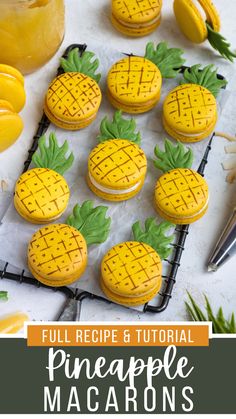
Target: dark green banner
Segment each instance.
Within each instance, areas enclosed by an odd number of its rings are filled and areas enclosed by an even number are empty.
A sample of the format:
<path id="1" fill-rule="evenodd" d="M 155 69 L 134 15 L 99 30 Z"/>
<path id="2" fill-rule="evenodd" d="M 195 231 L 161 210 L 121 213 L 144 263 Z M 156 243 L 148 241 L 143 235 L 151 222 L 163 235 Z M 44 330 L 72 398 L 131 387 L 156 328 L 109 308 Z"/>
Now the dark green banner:
<path id="1" fill-rule="evenodd" d="M 101 413 L 199 413 L 236 413 L 235 381 L 236 373 L 236 339 L 211 339 L 209 347 L 171 347 L 167 354 L 167 348 L 153 347 L 90 347 L 69 347 L 65 348 L 27 347 L 25 339 L 0 339 L 1 377 L 0 414 L 13 413 L 88 413 L 92 414 Z"/>

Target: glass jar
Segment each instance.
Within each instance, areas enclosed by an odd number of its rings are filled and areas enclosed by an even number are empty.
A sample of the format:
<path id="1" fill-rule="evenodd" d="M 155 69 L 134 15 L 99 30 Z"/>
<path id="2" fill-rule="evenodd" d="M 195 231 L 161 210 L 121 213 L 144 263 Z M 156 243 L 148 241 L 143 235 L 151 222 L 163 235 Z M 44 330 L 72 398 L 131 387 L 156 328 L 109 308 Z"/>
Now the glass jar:
<path id="1" fill-rule="evenodd" d="M 64 0 L 0 0 L 0 63 L 8 64 L 15 67 L 25 74 L 33 71 L 45 64 L 55 53 L 63 40 L 64 34 Z"/>

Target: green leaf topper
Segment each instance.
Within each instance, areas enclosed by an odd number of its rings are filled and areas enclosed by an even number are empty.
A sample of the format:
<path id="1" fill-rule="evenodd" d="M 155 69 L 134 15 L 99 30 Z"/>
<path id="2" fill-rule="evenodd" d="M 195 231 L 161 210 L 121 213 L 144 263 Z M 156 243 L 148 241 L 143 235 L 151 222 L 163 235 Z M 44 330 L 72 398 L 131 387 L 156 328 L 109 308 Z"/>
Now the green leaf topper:
<path id="1" fill-rule="evenodd" d="M 231 318 L 228 320 L 225 319 L 222 308 L 220 307 L 216 315 L 214 315 L 212 308 L 209 301 L 205 295 L 205 300 L 206 316 L 194 300 L 192 296 L 188 292 L 188 296 L 191 303 L 185 302 L 187 311 L 193 321 L 212 321 L 213 333 L 236 333 L 236 325 L 234 313 L 232 313 Z"/>
<path id="2" fill-rule="evenodd" d="M 206 25 L 208 33 L 208 40 L 212 47 L 219 52 L 222 57 L 232 62 L 236 56 L 236 54 L 230 50 L 230 43 L 218 32 L 214 31 L 214 30 L 207 21 Z"/>
<path id="3" fill-rule="evenodd" d="M 184 64 L 185 60 L 182 58 L 183 50 L 176 48 L 168 48 L 168 43 L 164 42 L 159 43 L 155 49 L 154 42 L 149 42 L 146 47 L 145 57 L 151 61 L 157 66 L 161 73 L 163 78 L 175 78 L 180 71 L 180 67 Z"/>
<path id="4" fill-rule="evenodd" d="M 99 142 L 102 142 L 113 139 L 125 139 L 129 140 L 138 145 L 140 145 L 141 141 L 141 136 L 140 132 L 136 132 L 136 122 L 133 118 L 129 119 L 122 118 L 122 111 L 115 111 L 112 121 L 109 121 L 107 116 L 101 121 L 100 128 L 100 134 L 97 138 Z"/>
<path id="5" fill-rule="evenodd" d="M 48 147 L 46 144 L 46 136 L 44 135 L 40 138 L 38 143 L 39 151 L 36 151 L 33 155 L 32 160 L 35 166 L 39 168 L 48 168 L 53 170 L 62 175 L 72 166 L 74 160 L 74 156 L 72 152 L 66 157 L 67 152 L 69 151 L 69 146 L 66 140 L 60 148 L 55 134 L 50 132 L 49 136 Z"/>
<path id="6" fill-rule="evenodd" d="M 132 227 L 134 239 L 136 241 L 145 243 L 151 246 L 157 252 L 161 259 L 164 259 L 168 257 L 172 251 L 172 247 L 170 245 L 173 241 L 175 235 L 167 236 L 165 234 L 171 227 L 175 226 L 169 222 L 165 221 L 158 224 L 154 218 L 148 218 L 145 222 L 145 229 L 143 232 L 138 220 Z"/>
<path id="7" fill-rule="evenodd" d="M 93 207 L 93 202 L 88 200 L 84 202 L 81 206 L 78 203 L 73 209 L 73 213 L 67 219 L 67 224 L 74 227 L 82 234 L 86 241 L 88 246 L 94 244 L 102 243 L 106 241 L 108 237 L 110 229 L 111 220 L 110 216 L 106 218 L 106 213 L 109 207 L 101 206 Z"/>
<path id="8" fill-rule="evenodd" d="M 169 139 L 165 139 L 165 144 L 164 142 L 165 151 L 161 151 L 157 145 L 155 148 L 154 153 L 158 160 L 154 160 L 154 163 L 157 168 L 164 172 L 164 173 L 177 168 L 191 168 L 193 161 L 194 156 L 192 149 L 184 147 L 184 145 L 179 142 L 175 147 Z"/>
<path id="9" fill-rule="evenodd" d="M 190 68 L 185 70 L 183 75 L 184 81 L 181 82 L 181 84 L 186 83 L 197 84 L 202 86 L 206 88 L 216 97 L 218 94 L 221 88 L 226 86 L 227 82 L 224 78 L 224 80 L 218 79 L 217 74 L 217 69 L 215 69 L 214 65 L 208 65 L 201 70 L 201 65 L 199 64 L 195 64 L 197 65 L 194 65 Z"/>
<path id="10" fill-rule="evenodd" d="M 92 60 L 95 55 L 93 52 L 87 51 L 83 52 L 81 56 L 80 56 L 78 48 L 73 48 L 68 54 L 68 58 L 61 58 L 60 61 L 61 66 L 65 72 L 78 72 L 88 76 L 95 80 L 98 84 L 99 83 L 101 76 L 101 74 L 96 74 L 96 72 L 99 66 L 99 61 L 97 58 L 92 61 Z"/>
<path id="11" fill-rule="evenodd" d="M 8 299 L 8 292 L 6 291 L 0 291 L 0 300 L 5 301 L 9 300 Z"/>

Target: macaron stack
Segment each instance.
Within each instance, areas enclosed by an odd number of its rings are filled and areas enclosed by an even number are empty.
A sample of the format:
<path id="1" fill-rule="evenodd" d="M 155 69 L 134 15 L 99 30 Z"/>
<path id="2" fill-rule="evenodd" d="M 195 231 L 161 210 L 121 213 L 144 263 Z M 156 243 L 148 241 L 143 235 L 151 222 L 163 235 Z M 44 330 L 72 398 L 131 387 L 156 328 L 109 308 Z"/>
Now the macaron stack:
<path id="1" fill-rule="evenodd" d="M 138 306 L 146 303 L 152 299 L 159 292 L 162 282 L 162 264 L 161 259 L 166 258 L 171 252 L 170 244 L 173 240 L 173 236 L 165 236 L 166 231 L 170 229 L 171 224 L 165 221 L 158 226 L 154 218 L 148 218 L 145 223 L 145 231 L 143 232 L 138 221 L 132 226 L 133 232 L 134 240 L 118 244 L 112 247 L 103 258 L 101 265 L 101 287 L 105 295 L 112 301 L 127 306 Z"/>
<path id="2" fill-rule="evenodd" d="M 159 215 L 166 220 L 175 224 L 190 224 L 200 219 L 206 212 L 208 208 L 209 196 L 208 185 L 204 178 L 198 173 L 191 169 L 193 158 L 193 153 L 191 149 L 186 150 L 182 143 L 175 146 L 169 141 L 165 139 L 165 151 L 161 151 L 156 145 L 155 152 L 156 159 L 155 166 L 165 173 L 157 180 L 154 199 L 156 209 Z"/>
<path id="3" fill-rule="evenodd" d="M 33 234 L 28 246 L 28 267 L 35 278 L 42 283 L 48 286 L 57 287 L 69 285 L 80 278 L 87 266 L 88 254 L 87 247 L 93 244 L 105 242 L 109 234 L 111 219 L 106 217 L 107 207 L 100 206 L 94 207 L 92 201 L 85 201 L 81 206 L 77 204 L 73 209 L 73 213 L 68 218 L 66 224 L 51 224 L 40 229 Z"/>
<path id="4" fill-rule="evenodd" d="M 163 125 L 168 134 L 177 140 L 185 142 L 195 142 L 200 141 L 208 137 L 214 130 L 217 120 L 217 104 L 216 97 L 220 89 L 226 85 L 226 80 L 221 80 L 217 78 L 216 71 L 211 64 L 200 70 L 200 65 L 196 65 L 184 71 L 184 83 L 177 87 L 168 94 L 164 101 L 163 108 Z"/>
<path id="5" fill-rule="evenodd" d="M 147 160 L 143 151 L 139 146 L 141 140 L 140 133 L 135 132 L 136 122 L 132 119 L 127 120 L 122 117 L 121 111 L 116 111 L 111 123 L 106 116 L 101 123 L 99 139 L 100 143 L 93 149 L 89 156 L 88 163 L 88 172 L 87 181 L 90 188 L 95 194 L 103 199 L 111 201 L 123 201 L 131 198 L 139 192 L 143 185 L 147 169 Z"/>
<path id="6" fill-rule="evenodd" d="M 128 36 L 135 37 L 140 37 L 145 36 L 149 34 L 155 30 L 159 25 L 161 20 L 161 16 L 162 0 L 129 0 L 128 2 L 124 0 L 112 0 L 112 9 L 111 20 L 114 27 L 120 32 Z"/>
<path id="7" fill-rule="evenodd" d="M 61 59 L 61 65 L 65 72 L 56 77 L 51 83 L 46 94 L 44 109 L 45 113 L 51 122 L 62 129 L 71 130 L 78 130 L 86 127 L 93 122 L 96 117 L 101 101 L 102 96 L 98 83 L 100 79 L 101 75 L 95 73 L 99 65 L 98 59 L 91 61 L 94 56 L 93 52 L 85 51 L 80 57 L 77 47 L 69 52 L 67 59 Z"/>
<path id="8" fill-rule="evenodd" d="M 128 56 L 120 60 L 113 65 L 110 70 L 107 77 L 107 89 L 108 99 L 114 107 L 128 113 L 137 114 L 146 112 L 152 109 L 158 102 L 160 98 L 163 78 L 174 78 L 178 74 L 178 70 L 185 61 L 182 57 L 183 51 L 176 48 L 169 48 L 165 42 L 161 42 L 155 49 L 153 42 L 149 42 L 146 47 L 145 57 L 135 56 Z"/>
<path id="9" fill-rule="evenodd" d="M 46 137 L 44 136 L 39 139 L 40 154 L 35 153 L 32 159 L 36 167 L 27 171 L 21 175 L 15 185 L 14 204 L 17 211 L 21 216 L 29 222 L 37 224 L 41 224 L 48 223 L 59 218 L 63 213 L 67 207 L 70 194 L 69 187 L 65 179 L 62 175 L 73 164 L 74 157 L 72 152 L 67 158 L 68 145 L 66 141 L 63 146 L 59 147 L 55 136 L 52 132 L 49 137 L 49 147 L 46 146 Z"/>
<path id="10" fill-rule="evenodd" d="M 26 97 L 24 87 L 24 79 L 21 73 L 16 69 L 10 66 L 4 64 L 0 64 L 0 152 L 3 151 L 12 145 L 17 139 L 20 135 L 23 129 L 23 121 L 18 113 L 22 110 L 25 104 Z"/>

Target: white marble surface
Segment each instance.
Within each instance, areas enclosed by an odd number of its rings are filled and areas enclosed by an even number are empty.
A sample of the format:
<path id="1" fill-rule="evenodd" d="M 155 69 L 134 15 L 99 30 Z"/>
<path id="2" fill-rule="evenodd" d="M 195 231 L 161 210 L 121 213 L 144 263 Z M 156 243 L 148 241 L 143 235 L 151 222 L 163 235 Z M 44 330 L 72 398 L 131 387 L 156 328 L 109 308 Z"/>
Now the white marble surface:
<path id="1" fill-rule="evenodd" d="M 8 191 L 0 195 L 0 209 L 4 207 L 8 198 L 11 194 L 15 181 L 21 171 L 36 126 L 41 114 L 44 94 L 48 83 L 55 73 L 58 61 L 58 57 L 68 44 L 75 42 L 99 41 L 121 51 L 142 53 L 148 39 L 158 42 L 162 40 L 167 40 L 171 46 L 180 46 L 184 49 L 188 64 L 201 63 L 215 63 L 221 73 L 230 79 L 228 87 L 231 93 L 220 120 L 219 129 L 223 129 L 232 135 L 236 132 L 235 85 L 236 81 L 235 70 L 235 64 L 227 63 L 216 55 L 207 44 L 199 46 L 194 46 L 184 39 L 180 33 L 175 23 L 172 12 L 172 1 L 164 1 L 163 18 L 160 28 L 148 38 L 134 39 L 127 39 L 113 29 L 109 21 L 109 1 L 103 0 L 80 2 L 76 0 L 66 0 L 67 26 L 65 39 L 57 55 L 43 68 L 34 74 L 26 77 L 27 103 L 22 115 L 25 123 L 25 129 L 21 137 L 13 147 L 0 154 L 0 180 L 5 179 L 8 184 Z M 192 226 L 174 290 L 173 297 L 167 310 L 161 314 L 144 314 L 111 304 L 106 304 L 94 301 L 85 301 L 82 306 L 81 319 L 93 321 L 114 320 L 138 320 L 142 321 L 177 320 L 186 320 L 184 301 L 186 297 L 186 290 L 189 290 L 200 304 L 203 300 L 203 293 L 208 295 L 214 307 L 223 306 L 226 314 L 236 309 L 236 256 L 215 274 L 207 274 L 205 266 L 209 253 L 224 223 L 225 219 L 235 204 L 235 197 L 236 185 L 226 185 L 225 180 L 225 174 L 221 167 L 221 162 L 224 158 L 224 151 L 225 141 L 216 139 L 206 173 L 213 198 L 207 215 L 200 221 Z M 9 302 L 0 304 L 0 313 L 4 314 L 19 310 L 27 311 L 31 319 L 42 320 L 51 320 L 56 318 L 64 298 L 59 294 L 46 291 L 4 280 L 0 284 L 0 288 L 9 291 Z M 236 2 L 215 0 L 222 18 L 222 33 L 236 46 L 236 35 L 234 28 L 236 13 Z"/>

